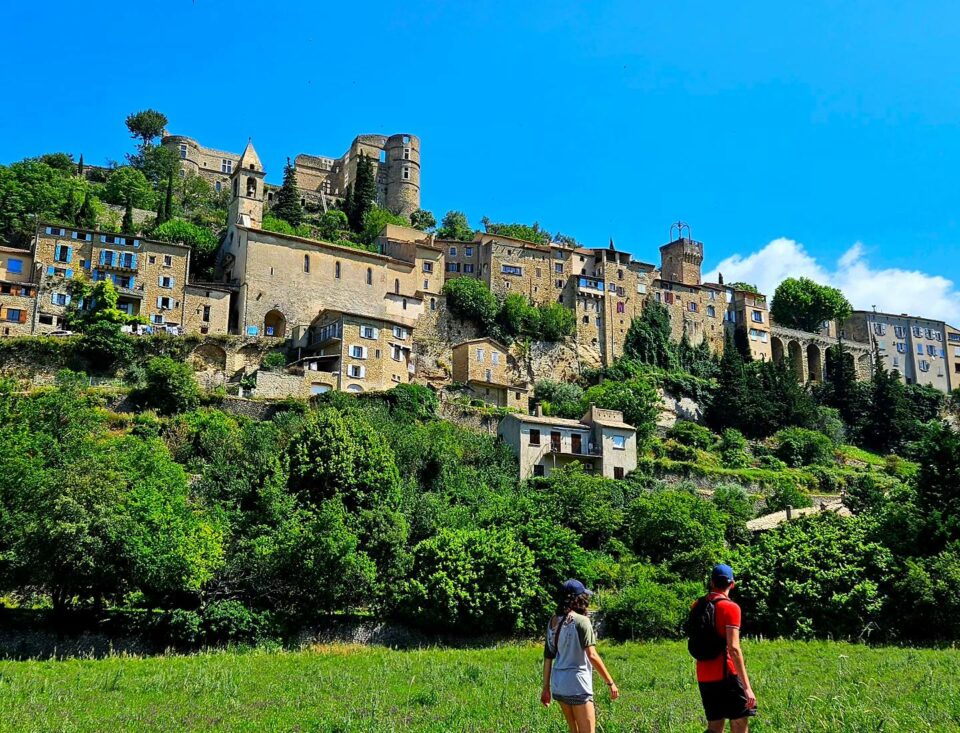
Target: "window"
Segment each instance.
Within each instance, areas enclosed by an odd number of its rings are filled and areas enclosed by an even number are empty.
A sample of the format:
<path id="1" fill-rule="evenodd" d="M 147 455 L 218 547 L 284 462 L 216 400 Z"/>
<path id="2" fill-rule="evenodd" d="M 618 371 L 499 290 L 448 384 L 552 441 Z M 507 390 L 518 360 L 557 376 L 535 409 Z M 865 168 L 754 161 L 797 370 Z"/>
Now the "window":
<path id="1" fill-rule="evenodd" d="M 761 311 L 757 310 L 752 310 L 751 315 L 752 321 L 758 323 L 763 323 L 763 315 Z"/>
<path id="2" fill-rule="evenodd" d="M 693 312 L 697 312 L 698 308 L 698 304 L 695 302 L 691 301 L 688 303 L 688 307 L 689 311 Z"/>
<path id="3" fill-rule="evenodd" d="M 449 255 L 454 257 L 457 256 L 457 247 L 453 246 L 452 245 L 449 249 Z"/>
<path id="4" fill-rule="evenodd" d="M 563 274 L 564 270 L 563 264 L 561 263 L 555 263 L 555 272 L 558 274 Z"/>
<path id="5" fill-rule="evenodd" d="M 65 236 L 66 233 L 64 229 L 56 227 L 47 227 L 45 232 L 49 235 L 58 236 Z"/>
<path id="6" fill-rule="evenodd" d="M 159 276 L 159 286 L 162 288 L 169 289 L 173 288 L 174 282 L 174 278 L 167 276 Z"/>
<path id="7" fill-rule="evenodd" d="M 364 325 L 360 327 L 360 334 L 362 338 L 371 339 L 376 339 L 378 336 L 378 329 L 368 325 Z"/>
<path id="8" fill-rule="evenodd" d="M 923 336 L 923 330 L 922 328 L 918 326 L 914 326 L 913 329 L 914 336 L 919 338 Z"/>
<path id="9" fill-rule="evenodd" d="M 410 169 L 406 167 L 405 166 L 402 170 L 402 177 L 405 181 L 410 179 Z"/>
<path id="10" fill-rule="evenodd" d="M 476 349 L 476 359 L 478 363 L 483 363 L 484 361 L 484 349 L 480 348 Z"/>
<path id="11" fill-rule="evenodd" d="M 39 323 L 43 325 L 53 325 L 54 320 L 52 315 L 45 315 L 41 314 L 38 318 Z"/>
<path id="12" fill-rule="evenodd" d="M 432 310 L 436 310 L 436 299 L 431 297 L 430 302 L 430 309 Z"/>
<path id="13" fill-rule="evenodd" d="M 202 314 L 202 321 L 207 322 L 211 321 L 211 306 L 204 304 Z"/>
<path id="14" fill-rule="evenodd" d="M 408 302 L 406 298 L 403 298 L 402 302 L 402 306 L 403 310 L 406 310 L 407 308 Z"/>
<path id="15" fill-rule="evenodd" d="M 433 263 L 425 261 L 422 265 L 422 271 L 425 273 L 433 273 Z"/>
<path id="16" fill-rule="evenodd" d="M 393 326 L 393 333 L 394 337 L 400 340 L 405 340 L 407 337 L 407 333 L 405 329 L 398 326 Z"/>
<path id="17" fill-rule="evenodd" d="M 308 254 L 305 254 L 303 258 L 303 273 L 310 273 L 310 259 Z"/>
<path id="18" fill-rule="evenodd" d="M 341 277 L 341 264 L 339 261 L 335 262 L 335 279 L 340 279 Z"/>
<path id="19" fill-rule="evenodd" d="M 186 159 L 187 157 L 187 145 L 185 144 L 180 144 L 179 147 L 179 154 L 181 159 Z"/>
<path id="20" fill-rule="evenodd" d="M 216 181 L 214 185 L 215 192 L 219 194 L 222 190 L 222 185 L 220 181 Z"/>
<path id="21" fill-rule="evenodd" d="M 500 361 L 500 353 L 495 351 L 491 352 L 491 363 L 494 365 L 499 365 Z"/>
<path id="22" fill-rule="evenodd" d="M 886 350 L 885 341 L 881 340 L 877 340 L 877 346 L 879 350 Z"/>
<path id="23" fill-rule="evenodd" d="M 366 359 L 368 351 L 366 347 L 359 345 L 352 345 L 350 349 L 350 357 L 358 359 Z"/>
<path id="24" fill-rule="evenodd" d="M 563 289 L 563 280 L 558 278 L 555 282 L 555 287 L 559 289 Z"/>
<path id="25" fill-rule="evenodd" d="M 894 327 L 895 334 L 897 338 L 904 338 L 905 334 L 905 330 L 903 326 L 898 326 Z"/>
<path id="26" fill-rule="evenodd" d="M 933 345 L 927 345 L 927 355 L 932 356 L 936 355 L 936 347 Z"/>
<path id="27" fill-rule="evenodd" d="M 472 257 L 474 248 L 471 246 L 466 246 L 464 252 L 465 250 L 465 256 L 468 257 Z"/>
<path id="28" fill-rule="evenodd" d="M 157 307 L 161 309 L 170 309 L 174 307 L 173 303 L 173 299 L 167 296 L 159 296 L 157 299 Z"/>
<path id="29" fill-rule="evenodd" d="M 13 258 L 9 258 L 7 264 L 7 269 L 8 273 L 13 274 L 18 274 L 22 273 L 23 267 L 23 261 L 19 259 Z"/>
<path id="30" fill-rule="evenodd" d="M 391 353 L 393 360 L 398 361 L 402 361 L 402 350 L 400 346 L 396 345 L 391 345 Z"/>
<path id="31" fill-rule="evenodd" d="M 516 276 L 522 275 L 522 268 L 518 266 L 504 264 L 501 267 L 501 273 Z"/>
<path id="32" fill-rule="evenodd" d="M 618 466 L 613 468 L 614 474 L 614 480 L 622 480 L 624 477 L 624 468 Z"/>
<path id="33" fill-rule="evenodd" d="M 934 338 L 932 329 L 928 328 L 927 327 L 924 331 L 927 339 L 932 339 Z"/>
<path id="34" fill-rule="evenodd" d="M 617 313 L 622 315 L 625 311 L 625 304 L 622 302 L 618 302 L 617 305 Z"/>
<path id="35" fill-rule="evenodd" d="M 583 316 L 583 323 L 588 325 L 589 323 L 589 316 Z"/>
<path id="36" fill-rule="evenodd" d="M 368 267 L 366 271 L 366 284 L 371 287 L 373 279 L 372 272 L 372 268 Z"/>
<path id="37" fill-rule="evenodd" d="M 874 323 L 874 330 L 875 334 L 881 336 L 885 335 L 887 326 L 883 323 Z"/>
<path id="38" fill-rule="evenodd" d="M 51 300 L 54 305 L 63 307 L 69 305 L 70 301 L 70 297 L 68 294 L 55 292 L 51 296 Z"/>
<path id="39" fill-rule="evenodd" d="M 231 174 L 232 172 L 233 161 L 228 159 L 221 159 L 221 172 L 227 174 Z"/>
<path id="40" fill-rule="evenodd" d="M 394 289 L 394 293 L 396 294 L 400 294 L 400 283 L 399 278 L 395 279 Z"/>
<path id="41" fill-rule="evenodd" d="M 448 262 L 446 265 L 446 272 L 460 272 L 460 264 L 456 263 Z"/>
<path id="42" fill-rule="evenodd" d="M 6 311 L 5 320 L 9 322 L 14 322 L 19 323 L 21 320 L 21 315 L 22 311 L 20 309 L 16 309 L 8 308 Z"/>
<path id="43" fill-rule="evenodd" d="M 898 356 L 894 356 L 892 360 L 892 366 L 895 368 L 899 368 L 900 364 L 900 360 Z"/>
<path id="44" fill-rule="evenodd" d="M 924 353 L 923 345 L 918 343 L 917 347 L 917 351 L 918 355 L 923 355 Z"/>
<path id="45" fill-rule="evenodd" d="M 76 231 L 71 232 L 71 238 L 75 240 L 88 241 L 92 241 L 92 234 Z"/>
<path id="46" fill-rule="evenodd" d="M 463 265 L 463 272 L 466 273 L 473 273 L 475 268 L 474 269 L 474 264 L 467 263 Z"/>
<path id="47" fill-rule="evenodd" d="M 712 305 L 708 305 L 706 310 L 708 317 L 715 318 L 716 316 L 716 310 L 714 306 Z"/>
<path id="48" fill-rule="evenodd" d="M 485 372 L 485 381 L 490 382 L 492 381 L 492 372 L 490 369 L 486 369 Z"/>
<path id="49" fill-rule="evenodd" d="M 541 435 L 539 429 L 531 429 L 529 433 L 529 444 L 535 446 L 539 446 L 541 443 Z"/>
<path id="50" fill-rule="evenodd" d="M 173 259 L 172 255 L 164 255 L 164 259 L 163 263 L 165 267 L 170 267 L 173 263 Z"/>
<path id="51" fill-rule="evenodd" d="M 625 436 L 619 435 L 613 435 L 612 438 L 612 444 L 614 449 L 623 450 L 625 449 Z"/>
<path id="52" fill-rule="evenodd" d="M 424 280 L 423 283 L 423 290 L 429 290 L 430 287 L 429 280 Z"/>
<path id="53" fill-rule="evenodd" d="M 69 263 L 72 259 L 72 248 L 65 245 L 57 245 L 55 248 L 54 259 L 58 262 Z"/>
<path id="54" fill-rule="evenodd" d="M 638 283 L 637 286 L 637 293 L 640 294 L 644 294 L 647 292 L 647 288 L 646 284 L 642 283 Z"/>
<path id="55" fill-rule="evenodd" d="M 148 258 L 148 263 L 151 264 L 155 264 L 156 262 L 156 257 L 153 255 L 149 255 Z"/>
<path id="56" fill-rule="evenodd" d="M 899 353 L 906 353 L 906 346 L 905 342 L 897 342 L 896 345 L 896 351 Z"/>
<path id="57" fill-rule="evenodd" d="M 533 466 L 533 477 L 545 477 L 545 468 L 542 464 L 538 464 Z"/>
<path id="58" fill-rule="evenodd" d="M 930 363 L 925 360 L 919 360 L 919 367 L 920 371 L 925 372 L 929 371 L 930 367 Z"/>
<path id="59" fill-rule="evenodd" d="M 355 378 L 365 378 L 365 367 L 362 365 L 351 364 L 348 368 L 348 373 L 350 377 Z"/>

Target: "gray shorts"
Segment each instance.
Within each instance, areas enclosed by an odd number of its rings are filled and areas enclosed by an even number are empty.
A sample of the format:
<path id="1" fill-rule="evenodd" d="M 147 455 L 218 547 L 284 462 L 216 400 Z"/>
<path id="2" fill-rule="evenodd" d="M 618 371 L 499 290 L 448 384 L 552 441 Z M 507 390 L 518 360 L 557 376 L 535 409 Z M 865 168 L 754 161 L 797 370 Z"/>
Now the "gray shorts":
<path id="1" fill-rule="evenodd" d="M 561 695 L 553 694 L 553 698 L 558 702 L 573 706 L 584 705 L 584 704 L 593 702 L 593 695 L 588 693 L 581 693 L 583 694 L 569 695 Z"/>

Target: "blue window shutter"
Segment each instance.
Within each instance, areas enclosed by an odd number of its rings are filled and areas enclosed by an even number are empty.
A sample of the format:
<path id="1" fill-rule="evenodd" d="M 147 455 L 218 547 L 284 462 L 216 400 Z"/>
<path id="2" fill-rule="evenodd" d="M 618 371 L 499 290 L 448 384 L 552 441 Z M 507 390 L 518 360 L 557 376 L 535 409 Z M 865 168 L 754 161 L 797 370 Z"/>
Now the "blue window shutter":
<path id="1" fill-rule="evenodd" d="M 72 261 L 72 247 L 66 247 L 66 263 L 71 263 Z"/>
<path id="2" fill-rule="evenodd" d="M 132 268 L 136 269 L 137 265 L 137 255 L 133 253 L 132 258 Z"/>
<path id="3" fill-rule="evenodd" d="M 71 297 L 68 293 L 65 297 L 65 305 L 69 305 L 71 301 Z"/>
<path id="4" fill-rule="evenodd" d="M 45 230 L 46 234 L 51 235 L 52 233 L 52 228 L 47 226 Z"/>
<path id="5" fill-rule="evenodd" d="M 53 276 L 54 274 L 55 268 L 52 266 L 48 266 L 47 271 L 47 275 L 49 276 Z"/>
<path id="6" fill-rule="evenodd" d="M 135 278 L 131 277 L 129 283 L 129 289 L 135 289 Z"/>
<path id="7" fill-rule="evenodd" d="M 67 269 L 66 272 L 66 278 L 68 278 L 68 279 L 73 277 L 74 271 L 71 269 Z"/>
<path id="8" fill-rule="evenodd" d="M 57 293 L 52 293 L 51 296 L 51 303 L 55 305 L 56 305 L 57 297 Z"/>
<path id="9" fill-rule="evenodd" d="M 105 263 L 105 250 L 101 250 L 99 256 L 99 264 L 102 265 Z"/>

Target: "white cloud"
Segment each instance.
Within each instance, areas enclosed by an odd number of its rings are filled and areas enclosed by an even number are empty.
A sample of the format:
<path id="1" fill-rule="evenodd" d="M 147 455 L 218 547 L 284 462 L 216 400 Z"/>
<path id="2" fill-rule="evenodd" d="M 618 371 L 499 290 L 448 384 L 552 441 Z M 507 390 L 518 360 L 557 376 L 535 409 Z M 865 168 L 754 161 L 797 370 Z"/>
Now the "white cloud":
<path id="1" fill-rule="evenodd" d="M 777 285 L 785 278 L 805 276 L 821 283 L 837 287 L 843 291 L 855 309 L 869 310 L 875 305 L 879 311 L 929 317 L 960 325 L 960 292 L 950 279 L 918 271 L 893 268 L 874 269 L 866 258 L 864 246 L 859 242 L 850 247 L 832 266 L 824 266 L 808 253 L 802 244 L 788 238 L 777 238 L 757 251 L 745 256 L 736 254 L 721 261 L 715 269 L 703 277 L 706 282 L 716 281 L 718 273 L 722 272 L 725 282 L 743 281 L 755 284 L 762 292 L 772 295 Z"/>

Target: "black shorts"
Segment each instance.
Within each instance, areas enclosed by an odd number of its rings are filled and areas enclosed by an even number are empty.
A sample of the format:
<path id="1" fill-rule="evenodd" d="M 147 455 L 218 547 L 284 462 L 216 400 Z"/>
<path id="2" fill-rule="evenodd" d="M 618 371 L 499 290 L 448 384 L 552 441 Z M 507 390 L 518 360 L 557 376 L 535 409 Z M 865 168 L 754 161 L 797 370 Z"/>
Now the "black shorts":
<path id="1" fill-rule="evenodd" d="M 735 720 L 756 715 L 756 708 L 748 708 L 745 690 L 738 676 L 732 675 L 723 680 L 715 682 L 699 683 L 701 697 L 707 721 L 728 720 Z"/>

